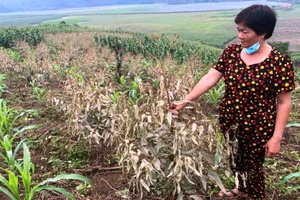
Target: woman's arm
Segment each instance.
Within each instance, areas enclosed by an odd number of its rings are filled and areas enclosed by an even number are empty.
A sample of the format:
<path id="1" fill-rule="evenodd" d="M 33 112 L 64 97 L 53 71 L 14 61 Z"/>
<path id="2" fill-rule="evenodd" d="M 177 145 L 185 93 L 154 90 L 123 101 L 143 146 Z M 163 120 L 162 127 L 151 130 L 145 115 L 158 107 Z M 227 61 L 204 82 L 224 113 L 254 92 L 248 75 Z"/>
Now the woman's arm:
<path id="1" fill-rule="evenodd" d="M 290 114 L 291 106 L 291 92 L 287 92 L 287 93 L 277 95 L 277 111 L 275 125 L 275 129 L 273 135 L 266 145 L 266 157 L 272 157 L 277 153 L 279 152 L 280 148 L 280 144 L 284 130 Z"/>
<path id="2" fill-rule="evenodd" d="M 199 81 L 191 91 L 186 97 L 184 100 L 192 101 L 197 99 L 199 97 L 205 93 L 212 87 L 222 78 L 223 74 L 215 69 L 213 68 L 211 68 L 207 74 L 202 77 L 200 81 Z M 172 105 L 171 104 L 170 109 L 175 110 L 179 110 L 183 109 L 186 105 L 188 103 L 183 103 L 185 104 L 177 105 Z"/>

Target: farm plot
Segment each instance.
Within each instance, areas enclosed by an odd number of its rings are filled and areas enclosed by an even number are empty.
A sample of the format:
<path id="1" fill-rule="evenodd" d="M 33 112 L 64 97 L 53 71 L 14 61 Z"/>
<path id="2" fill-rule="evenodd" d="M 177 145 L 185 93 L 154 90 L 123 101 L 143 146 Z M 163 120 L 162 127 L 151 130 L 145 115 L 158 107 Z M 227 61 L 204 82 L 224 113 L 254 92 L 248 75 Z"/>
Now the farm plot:
<path id="1" fill-rule="evenodd" d="M 211 100 L 220 98 L 220 93 L 211 93 L 200 99 L 180 114 L 180 118 L 173 118 L 167 111 L 168 104 L 172 101 L 181 99 L 207 71 L 222 50 L 195 43 L 187 43 L 175 37 L 169 38 L 158 35 L 131 34 L 118 31 L 113 32 L 105 31 L 73 32 L 59 31 L 63 26 L 59 25 L 56 32 L 52 26 L 50 30 L 56 33 L 46 33 L 44 40 L 33 47 L 24 42 L 17 42 L 12 49 L 0 49 L 1 73 L 6 75 L 3 79 L 1 97 L 7 101 L 9 107 L 27 113 L 17 122 L 16 127 L 37 124 L 43 125 L 16 137 L 18 139 L 29 138 L 32 157 L 32 161 L 36 166 L 35 182 L 62 173 L 78 173 L 91 179 L 92 185 L 86 184 L 76 181 L 61 181 L 55 185 L 67 189 L 78 199 L 120 199 L 124 198 L 139 199 L 142 194 L 143 199 L 168 199 L 196 195 L 203 198 L 215 199 L 221 183 L 226 187 L 234 183 L 234 177 L 226 171 L 225 153 L 226 143 L 222 142 L 216 121 L 217 107 Z M 268 199 L 293 199 L 300 192 L 289 188 L 299 185 L 296 179 L 291 179 L 285 185 L 284 190 L 280 190 L 280 182 L 284 176 L 296 171 L 299 163 L 299 114 L 299 89 L 293 95 L 293 110 L 290 120 L 294 125 L 286 130 L 281 152 L 276 158 L 266 160 L 266 170 L 268 174 L 267 187 Z M 43 192 L 38 194 L 37 199 L 65 199 L 58 192 Z M 222 183 L 216 181 L 218 175 Z"/>

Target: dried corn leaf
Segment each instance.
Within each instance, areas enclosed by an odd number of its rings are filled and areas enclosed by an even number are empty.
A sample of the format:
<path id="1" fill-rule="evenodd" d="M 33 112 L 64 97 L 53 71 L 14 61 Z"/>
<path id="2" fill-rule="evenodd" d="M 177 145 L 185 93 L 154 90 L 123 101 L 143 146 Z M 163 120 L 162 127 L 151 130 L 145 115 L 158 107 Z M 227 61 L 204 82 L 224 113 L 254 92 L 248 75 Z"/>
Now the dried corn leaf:
<path id="1" fill-rule="evenodd" d="M 226 193 L 226 190 L 221 180 L 218 175 L 214 172 L 209 172 L 208 175 L 211 180 L 216 182 L 216 183 L 222 191 L 222 192 Z"/>
<path id="2" fill-rule="evenodd" d="M 200 151 L 202 155 L 210 164 L 214 164 L 214 162 L 206 152 L 202 150 L 200 150 Z"/>
<path id="3" fill-rule="evenodd" d="M 200 179 L 202 184 L 205 191 L 207 190 L 207 183 L 206 176 L 202 175 Z"/>
<path id="4" fill-rule="evenodd" d="M 238 176 L 239 176 L 237 171 L 235 174 L 235 184 L 238 189 L 239 185 L 239 181 Z"/>
<path id="5" fill-rule="evenodd" d="M 137 170 L 137 164 L 139 160 L 139 157 L 136 155 L 131 155 L 131 160 L 132 166 L 135 171 Z"/>
<path id="6" fill-rule="evenodd" d="M 203 200 L 203 199 L 195 195 L 191 195 L 188 197 L 194 200 Z"/>
<path id="7" fill-rule="evenodd" d="M 172 112 L 169 111 L 167 114 L 167 121 L 170 127 L 172 124 Z"/>
<path id="8" fill-rule="evenodd" d="M 230 171 L 226 170 L 225 171 L 225 175 L 229 178 L 231 174 Z"/>
<path id="9" fill-rule="evenodd" d="M 191 136 L 191 140 L 195 143 L 194 144 L 198 145 L 200 144 L 196 141 L 196 137 L 195 136 Z"/>
<path id="10" fill-rule="evenodd" d="M 141 180 L 140 178 L 140 182 L 143 187 L 149 192 L 150 192 L 150 188 L 149 187 L 142 178 Z"/>
<path id="11" fill-rule="evenodd" d="M 195 123 L 193 123 L 192 126 L 192 132 L 195 132 L 197 128 L 197 124 Z"/>

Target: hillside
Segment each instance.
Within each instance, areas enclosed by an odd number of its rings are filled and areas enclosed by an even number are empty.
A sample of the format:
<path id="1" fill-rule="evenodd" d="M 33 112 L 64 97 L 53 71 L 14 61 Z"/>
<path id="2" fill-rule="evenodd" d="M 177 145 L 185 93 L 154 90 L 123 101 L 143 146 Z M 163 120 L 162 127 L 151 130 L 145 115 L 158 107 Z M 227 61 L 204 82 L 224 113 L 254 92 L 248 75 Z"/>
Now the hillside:
<path id="1" fill-rule="evenodd" d="M 217 199 L 220 184 L 227 188 L 234 186 L 234 174 L 229 174 L 228 163 L 224 161 L 227 156 L 228 143 L 224 142 L 217 128 L 218 105 L 224 88 L 221 84 L 180 112 L 177 118 L 166 110 L 172 101 L 182 99 L 219 56 L 221 49 L 217 49 L 197 43 L 183 41 L 177 37 L 170 38 L 160 35 L 133 34 L 121 31 L 102 31 L 67 24 L 63 25 L 42 25 L 16 29 L 11 28 L 0 30 L 0 38 L 5 38 L 5 43 L 0 44 L 0 117 L 0 145 L 1 169 L 0 200 L 6 200 L 9 193 L 11 197 L 25 196 L 26 189 L 49 179 L 48 188 L 38 186 L 40 190 L 32 191 L 35 200 L 66 200 L 60 192 L 68 191 L 77 200 L 97 199 L 106 200 L 134 199 L 152 200 L 173 199 Z M 282 178 L 297 171 L 300 159 L 299 152 L 299 108 L 299 79 L 296 78 L 297 89 L 293 94 L 293 107 L 280 152 L 274 159 L 266 159 L 265 170 L 268 176 L 266 180 L 267 199 L 278 200 L 295 200 L 300 194 L 296 187 L 300 184 L 296 178 L 288 180 L 281 191 L 280 186 Z M 92 184 L 88 184 L 73 180 L 63 180 L 52 178 L 65 173 L 89 178 Z M 14 186 L 6 184 L 8 177 L 17 183 L 13 195 L 8 189 Z M 25 173 L 19 174 L 20 166 L 24 168 Z M 295 67 L 295 74 L 299 74 L 299 67 Z"/>
<path id="2" fill-rule="evenodd" d="M 212 2 L 218 2 L 221 0 L 212 0 L 214 1 L 208 0 L 104 0 L 100 1 L 96 0 L 87 0 L 83 1 L 79 0 L 67 0 L 63 1 L 59 0 L 53 0 L 49 1 L 43 0 L 17 0 L 11 1 L 5 0 L 0 2 L 0 13 L 14 12 L 31 11 L 55 10 L 71 8 L 90 7 L 97 6 L 114 5 L 137 4 L 146 4 L 159 3 L 176 4 L 189 3 Z M 231 0 L 229 1 L 235 1 Z"/>

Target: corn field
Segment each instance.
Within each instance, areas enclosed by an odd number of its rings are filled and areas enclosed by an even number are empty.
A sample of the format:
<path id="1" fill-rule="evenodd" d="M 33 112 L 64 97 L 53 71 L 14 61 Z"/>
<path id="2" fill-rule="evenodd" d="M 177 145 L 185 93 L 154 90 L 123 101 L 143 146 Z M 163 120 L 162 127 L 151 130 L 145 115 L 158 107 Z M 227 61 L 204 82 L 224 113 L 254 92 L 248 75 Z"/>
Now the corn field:
<path id="1" fill-rule="evenodd" d="M 207 196 L 219 189 L 224 190 L 227 185 L 235 182 L 235 178 L 228 168 L 227 157 L 231 155 L 231 151 L 227 143 L 219 132 L 217 122 L 217 105 L 208 100 L 213 98 L 217 103 L 222 93 L 222 86 L 208 97 L 204 97 L 189 105 L 186 110 L 180 112 L 179 117 L 175 117 L 167 110 L 169 103 L 183 99 L 200 78 L 212 65 L 222 50 L 195 43 L 182 41 L 175 36 L 171 39 L 160 34 L 159 36 L 125 32 L 88 29 L 84 27 L 65 25 L 60 25 L 44 25 L 19 29 L 1 29 L 0 34 L 0 41 L 1 73 L 24 81 L 32 91 L 32 99 L 40 104 L 57 109 L 65 118 L 64 124 L 68 132 L 79 141 L 87 141 L 98 144 L 102 148 L 114 148 L 114 153 L 118 164 L 128 176 L 129 191 L 125 196 L 130 199 L 130 195 L 138 194 L 140 199 L 151 196 L 158 196 L 162 199 L 201 199 L 198 195 Z M 60 85 L 60 89 L 54 93 L 50 88 L 54 81 Z M 275 185 L 273 190 L 279 190 L 279 185 Z M 296 101 L 294 105 L 298 107 L 300 102 Z M 11 88 L 5 87 L 4 93 Z M 13 101 L 11 106 L 17 106 Z"/>

